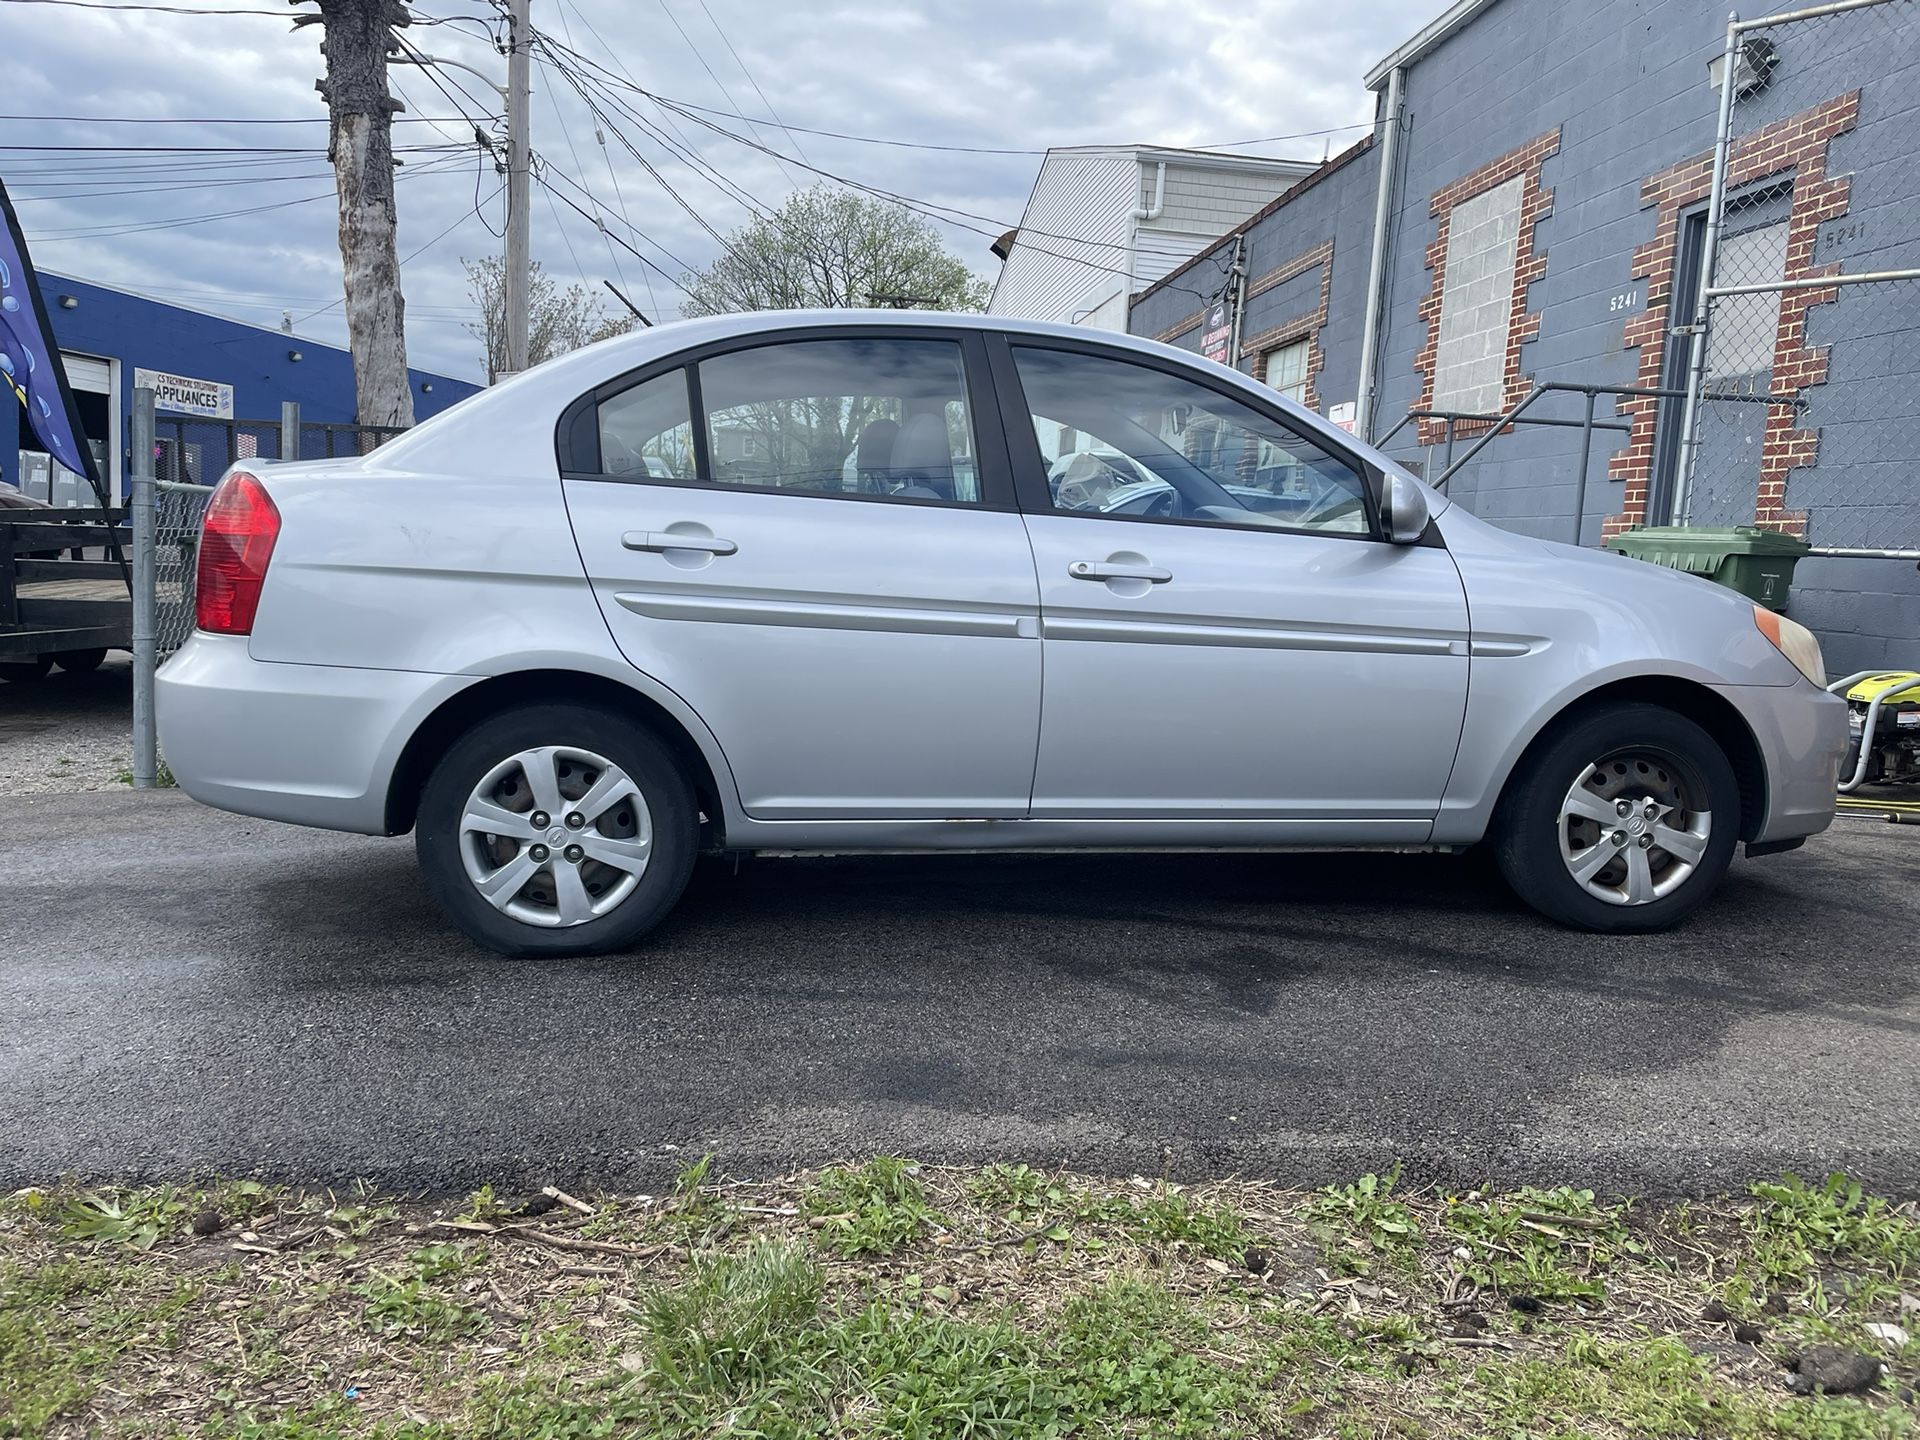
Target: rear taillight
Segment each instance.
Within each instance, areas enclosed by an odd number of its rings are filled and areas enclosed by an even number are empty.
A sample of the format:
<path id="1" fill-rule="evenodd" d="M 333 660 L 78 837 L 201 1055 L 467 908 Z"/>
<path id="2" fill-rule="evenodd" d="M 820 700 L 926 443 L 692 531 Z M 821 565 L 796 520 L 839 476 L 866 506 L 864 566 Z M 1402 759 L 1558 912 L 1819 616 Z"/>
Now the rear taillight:
<path id="1" fill-rule="evenodd" d="M 202 630 L 222 634 L 251 634 L 267 568 L 280 530 L 279 512 L 257 478 L 242 471 L 232 471 L 221 481 L 208 502 L 198 557 L 196 593 L 196 624 Z"/>

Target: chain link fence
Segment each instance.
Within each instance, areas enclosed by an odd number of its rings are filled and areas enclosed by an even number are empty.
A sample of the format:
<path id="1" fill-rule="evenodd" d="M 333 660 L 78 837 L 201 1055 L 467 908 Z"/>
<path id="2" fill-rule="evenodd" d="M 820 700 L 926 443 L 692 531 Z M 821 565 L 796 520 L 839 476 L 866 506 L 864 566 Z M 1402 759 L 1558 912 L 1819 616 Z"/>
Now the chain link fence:
<path id="1" fill-rule="evenodd" d="M 297 406 L 289 404 L 278 422 L 154 415 L 152 391 L 136 388 L 130 426 L 132 469 L 128 510 L 132 520 L 134 696 L 133 777 L 137 788 L 155 785 L 160 766 L 153 714 L 153 680 L 160 662 L 186 642 L 194 629 L 196 576 L 207 507 L 217 481 L 233 465 L 280 463 L 284 457 L 314 460 L 366 454 L 401 432 L 401 428 L 300 422 Z"/>
<path id="2" fill-rule="evenodd" d="M 1854 0 L 1733 25 L 1720 67 L 1723 90 L 1713 189 L 1698 231 L 1695 273 L 1681 265 L 1679 303 L 1693 306 L 1687 391 L 1680 426 L 1681 465 L 1673 519 L 1702 527 L 1754 523 L 1803 536 L 1820 554 L 1920 554 L 1920 303 L 1920 114 L 1911 91 L 1920 67 L 1920 6 L 1913 0 Z"/>

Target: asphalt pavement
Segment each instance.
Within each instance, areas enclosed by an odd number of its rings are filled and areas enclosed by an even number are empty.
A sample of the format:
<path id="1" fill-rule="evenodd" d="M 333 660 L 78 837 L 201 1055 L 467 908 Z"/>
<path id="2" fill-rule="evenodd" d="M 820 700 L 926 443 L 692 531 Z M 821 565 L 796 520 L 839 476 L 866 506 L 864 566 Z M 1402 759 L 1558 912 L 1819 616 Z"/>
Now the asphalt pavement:
<path id="1" fill-rule="evenodd" d="M 214 1172 L 452 1191 L 544 1181 L 654 1187 L 703 1150 L 741 1177 L 890 1149 L 931 1161 L 1013 1160 L 1189 1178 L 1241 1173 L 1318 1184 L 1403 1160 L 1422 1179 L 1579 1183 L 1630 1193 L 1714 1192 L 1783 1170 L 1845 1167 L 1885 1189 L 1920 1194 L 1920 829 L 1849 818 L 1799 852 L 1737 865 L 1714 905 L 1675 936 L 1607 939 L 1560 931 L 1522 910 L 1474 858 L 1384 855 L 907 857 L 705 863 L 683 904 L 640 953 L 590 961 L 501 961 L 462 941 L 426 900 L 409 843 L 298 830 L 212 812 L 173 792 L 0 797 L 0 1186 L 60 1177 L 159 1178 Z"/>

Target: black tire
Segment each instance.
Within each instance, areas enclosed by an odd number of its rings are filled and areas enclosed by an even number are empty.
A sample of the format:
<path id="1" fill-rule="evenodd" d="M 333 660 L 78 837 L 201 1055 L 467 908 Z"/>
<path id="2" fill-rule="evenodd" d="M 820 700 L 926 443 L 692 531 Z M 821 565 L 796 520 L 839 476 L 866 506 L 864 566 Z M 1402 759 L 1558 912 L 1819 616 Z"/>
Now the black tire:
<path id="1" fill-rule="evenodd" d="M 46 675 L 51 665 L 51 656 L 43 654 L 25 661 L 0 662 L 0 681 L 23 683 L 38 681 Z"/>
<path id="2" fill-rule="evenodd" d="M 1717 742 L 1698 724 L 1666 708 L 1644 703 L 1621 703 L 1591 710 L 1558 726 L 1527 756 L 1510 780 L 1495 821 L 1494 854 L 1509 885 L 1531 907 L 1562 924 L 1594 932 L 1624 934 L 1657 932 L 1677 925 L 1710 899 L 1730 864 L 1742 824 L 1739 786 L 1733 767 Z M 1603 767 L 1592 783 L 1618 785 L 1626 795 L 1659 794 L 1663 799 L 1684 801 L 1684 812 L 1707 811 L 1711 818 L 1702 855 L 1668 893 L 1637 904 L 1612 903 L 1591 893 L 1572 873 L 1562 850 L 1562 806 L 1589 766 Z M 1677 859 L 1655 849 L 1648 863 L 1672 865 Z M 1594 878 L 1603 882 L 1612 864 Z M 1610 834 L 1592 843 L 1613 843 Z"/>
<path id="3" fill-rule="evenodd" d="M 91 673 L 99 668 L 106 658 L 107 652 L 106 648 L 94 648 L 54 653 L 52 661 L 64 672 L 75 674 Z"/>
<path id="4" fill-rule="evenodd" d="M 416 852 L 429 890 L 454 923 L 478 944 L 510 958 L 596 955 L 628 949 L 656 925 L 680 898 L 690 874 L 698 843 L 698 814 L 693 789 L 666 747 L 644 727 L 607 710 L 579 704 L 541 704 L 508 710 L 479 722 L 449 748 L 430 774 L 422 793 L 415 830 Z M 502 761 L 539 746 L 565 746 L 593 752 L 623 770 L 638 789 L 651 822 L 652 841 L 645 867 L 628 895 L 606 913 L 577 924 L 551 928 L 509 915 L 482 896 L 467 871 L 460 820 L 475 789 Z"/>

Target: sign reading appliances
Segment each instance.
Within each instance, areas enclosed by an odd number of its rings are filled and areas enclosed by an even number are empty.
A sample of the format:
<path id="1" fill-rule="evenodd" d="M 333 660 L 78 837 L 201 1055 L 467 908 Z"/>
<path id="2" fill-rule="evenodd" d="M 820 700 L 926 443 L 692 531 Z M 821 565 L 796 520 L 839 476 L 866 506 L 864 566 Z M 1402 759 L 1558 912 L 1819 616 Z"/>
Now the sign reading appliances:
<path id="1" fill-rule="evenodd" d="M 160 412 L 181 413 L 224 419 L 234 418 L 232 385 L 140 368 L 134 370 L 134 386 L 151 388 L 155 393 L 155 409 Z"/>

